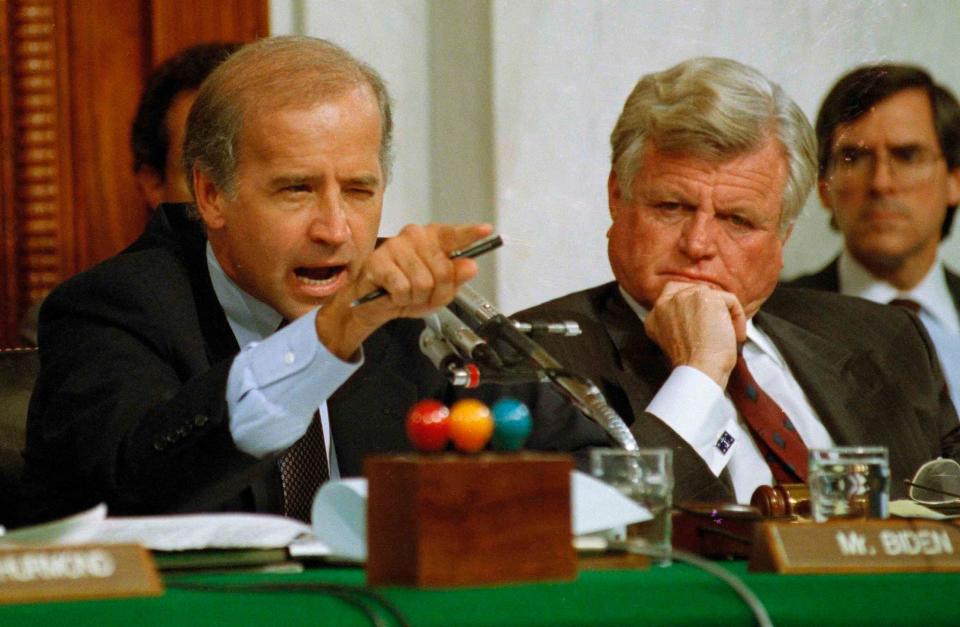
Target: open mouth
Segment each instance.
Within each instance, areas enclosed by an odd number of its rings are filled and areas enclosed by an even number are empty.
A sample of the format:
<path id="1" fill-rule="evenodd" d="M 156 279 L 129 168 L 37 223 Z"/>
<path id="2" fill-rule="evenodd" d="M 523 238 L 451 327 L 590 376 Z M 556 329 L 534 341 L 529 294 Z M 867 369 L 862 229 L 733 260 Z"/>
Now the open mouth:
<path id="1" fill-rule="evenodd" d="M 338 266 L 314 267 L 299 267 L 294 269 L 294 273 L 299 282 L 307 285 L 316 286 L 324 286 L 335 282 L 338 278 L 346 269 L 346 265 L 336 265 Z"/>

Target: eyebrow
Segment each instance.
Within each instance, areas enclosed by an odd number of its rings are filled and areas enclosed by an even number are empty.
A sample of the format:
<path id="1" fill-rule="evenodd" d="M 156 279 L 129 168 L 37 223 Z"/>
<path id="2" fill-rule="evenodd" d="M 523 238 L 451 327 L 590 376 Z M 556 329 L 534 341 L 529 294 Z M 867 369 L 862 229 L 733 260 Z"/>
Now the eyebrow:
<path id="1" fill-rule="evenodd" d="M 901 143 L 884 143 L 883 146 L 889 149 L 920 148 L 931 148 L 933 147 L 921 141 L 905 141 Z M 859 149 L 874 150 L 874 146 L 868 146 L 863 142 L 841 141 L 836 142 L 835 150 L 846 149 Z"/>
<path id="2" fill-rule="evenodd" d="M 348 178 L 345 182 L 348 184 L 357 184 L 365 186 L 375 187 L 380 184 L 380 178 L 373 174 L 362 175 Z"/>
<path id="3" fill-rule="evenodd" d="M 276 187 L 284 187 L 290 185 L 295 185 L 304 183 L 310 177 L 302 176 L 280 176 L 272 179 L 271 184 Z"/>
<path id="4" fill-rule="evenodd" d="M 281 187 L 304 184 L 316 178 L 308 175 L 282 175 L 272 179 L 271 183 L 275 187 Z M 376 174 L 364 174 L 347 178 L 342 182 L 346 185 L 358 185 L 375 187 L 379 185 L 380 179 Z"/>

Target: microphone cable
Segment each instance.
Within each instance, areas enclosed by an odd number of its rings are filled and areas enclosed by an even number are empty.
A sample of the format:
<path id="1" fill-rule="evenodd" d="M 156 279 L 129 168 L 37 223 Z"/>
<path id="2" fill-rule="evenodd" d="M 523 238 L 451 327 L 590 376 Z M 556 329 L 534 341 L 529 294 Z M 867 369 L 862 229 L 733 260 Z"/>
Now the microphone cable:
<path id="1" fill-rule="evenodd" d="M 326 583 L 299 583 L 215 584 L 197 584 L 186 582 L 167 582 L 167 588 L 191 591 L 226 593 L 319 592 L 337 598 L 361 611 L 374 627 L 389 627 L 377 610 L 382 608 L 391 616 L 399 627 L 411 627 L 395 605 L 379 593 L 369 588 Z M 693 553 L 678 549 L 672 549 L 669 554 L 670 558 L 702 570 L 726 583 L 741 599 L 751 611 L 758 627 L 774 627 L 769 614 L 760 599 L 741 579 L 726 569 Z M 668 557 L 661 551 L 641 547 L 631 551 L 654 558 Z"/>
<path id="2" fill-rule="evenodd" d="M 721 566 L 694 553 L 674 548 L 668 552 L 642 547 L 630 549 L 632 553 L 643 555 L 653 558 L 660 559 L 667 557 L 702 570 L 726 583 L 741 599 L 748 607 L 753 614 L 758 627 L 774 627 L 769 614 L 759 598 L 740 578 Z"/>
<path id="3" fill-rule="evenodd" d="M 338 584 L 274 582 L 243 584 L 208 584 L 173 581 L 164 582 L 168 589 L 203 592 L 228 593 L 264 593 L 285 592 L 296 593 L 315 592 L 325 594 L 338 599 L 360 611 L 374 627 L 390 627 L 390 623 L 384 620 L 380 610 L 386 611 L 398 627 L 410 627 L 409 623 L 396 606 L 381 594 L 369 588 Z"/>

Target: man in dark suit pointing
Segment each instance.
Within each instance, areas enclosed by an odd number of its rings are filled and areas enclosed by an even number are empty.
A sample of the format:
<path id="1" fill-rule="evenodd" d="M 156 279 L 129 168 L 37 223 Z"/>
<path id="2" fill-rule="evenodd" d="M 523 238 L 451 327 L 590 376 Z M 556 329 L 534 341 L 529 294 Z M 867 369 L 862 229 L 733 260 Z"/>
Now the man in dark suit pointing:
<path id="1" fill-rule="evenodd" d="M 572 369 L 593 379 L 622 416 L 632 417 L 632 429 L 640 446 L 665 446 L 674 450 L 677 500 L 748 500 L 758 485 L 806 481 L 807 450 L 837 445 L 872 444 L 889 446 L 893 496 L 903 494 L 902 482 L 923 462 L 941 455 L 957 457 L 960 434 L 932 346 L 919 321 L 908 313 L 833 294 L 777 288 L 783 247 L 815 179 L 815 142 L 809 122 L 782 90 L 753 69 L 726 59 L 699 58 L 642 78 L 631 93 L 611 136 L 612 162 L 607 191 L 612 224 L 608 233 L 608 256 L 617 281 L 546 303 L 522 314 L 526 318 L 576 319 L 584 330 L 579 338 L 543 342 Z"/>
<path id="2" fill-rule="evenodd" d="M 196 204 L 161 205 L 142 237 L 123 253 L 65 283 L 50 295 L 40 315 L 41 372 L 30 407 L 24 478 L 24 519 L 36 521 L 67 514 L 105 501 L 113 514 L 254 509 L 308 518 L 311 497 L 324 478 L 360 474 L 364 454 L 405 448 L 403 413 L 420 397 L 444 395 L 443 379 L 415 347 L 422 323 L 413 319 L 450 302 L 458 287 L 477 273 L 475 262 L 448 256 L 492 231 L 488 225 L 412 225 L 375 248 L 389 166 L 392 120 L 385 86 L 376 72 L 328 41 L 290 37 L 263 40 L 242 48 L 216 69 L 200 88 L 188 119 L 184 156 Z M 352 301 L 382 286 L 388 295 L 353 308 Z"/>

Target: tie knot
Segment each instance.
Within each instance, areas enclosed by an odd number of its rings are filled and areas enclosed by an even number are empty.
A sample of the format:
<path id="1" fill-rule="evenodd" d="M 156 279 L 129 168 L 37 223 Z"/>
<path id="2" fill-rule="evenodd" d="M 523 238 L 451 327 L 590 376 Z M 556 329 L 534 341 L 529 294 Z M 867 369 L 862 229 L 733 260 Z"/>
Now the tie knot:
<path id="1" fill-rule="evenodd" d="M 920 311 L 920 305 L 915 301 L 911 299 L 905 298 L 896 298 L 888 302 L 889 305 L 902 307 L 908 309 L 917 315 Z"/>

